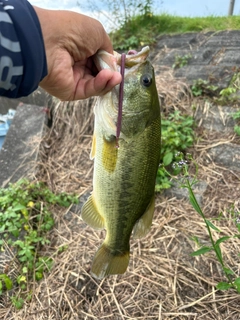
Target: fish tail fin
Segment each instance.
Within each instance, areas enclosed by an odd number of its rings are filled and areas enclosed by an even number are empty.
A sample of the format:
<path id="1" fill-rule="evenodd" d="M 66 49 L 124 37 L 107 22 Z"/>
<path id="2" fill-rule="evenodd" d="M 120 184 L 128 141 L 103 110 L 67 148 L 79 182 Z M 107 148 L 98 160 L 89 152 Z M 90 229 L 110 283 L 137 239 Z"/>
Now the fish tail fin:
<path id="1" fill-rule="evenodd" d="M 103 243 L 96 253 L 93 262 L 91 270 L 91 274 L 97 279 L 101 279 L 108 275 L 113 274 L 123 274 L 126 270 L 128 266 L 129 262 L 129 251 L 123 253 L 117 254 L 113 254 L 113 253 L 109 247 L 104 243 Z"/>

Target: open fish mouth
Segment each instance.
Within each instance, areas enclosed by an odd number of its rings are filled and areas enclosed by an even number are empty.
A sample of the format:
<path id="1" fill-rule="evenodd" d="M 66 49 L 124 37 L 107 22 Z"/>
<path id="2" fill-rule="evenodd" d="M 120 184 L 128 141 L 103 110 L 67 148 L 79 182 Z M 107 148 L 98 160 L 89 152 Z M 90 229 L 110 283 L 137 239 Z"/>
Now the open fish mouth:
<path id="1" fill-rule="evenodd" d="M 103 50 L 99 50 L 94 57 L 94 61 L 98 71 L 100 71 L 104 69 L 109 69 L 113 71 L 120 71 L 121 61 L 121 57 L 122 55 L 114 51 L 114 54 L 111 54 Z M 149 46 L 145 46 L 147 47 L 142 48 L 142 50 L 138 52 L 134 50 L 130 50 L 126 55 L 125 60 L 125 65 L 126 69 L 125 72 L 127 72 L 127 69 L 132 67 L 144 61 L 148 57 L 150 50 Z"/>

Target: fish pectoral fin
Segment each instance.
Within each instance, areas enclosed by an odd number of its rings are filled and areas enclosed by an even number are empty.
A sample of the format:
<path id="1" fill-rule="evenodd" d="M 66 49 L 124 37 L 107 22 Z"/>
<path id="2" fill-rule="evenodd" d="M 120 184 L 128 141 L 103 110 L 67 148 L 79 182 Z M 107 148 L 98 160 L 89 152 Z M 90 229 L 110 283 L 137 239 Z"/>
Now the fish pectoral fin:
<path id="1" fill-rule="evenodd" d="M 82 207 L 81 216 L 84 222 L 85 222 L 90 226 L 96 229 L 103 229 L 105 225 L 104 224 L 104 219 L 98 211 L 95 204 L 93 197 L 93 195 L 91 195 Z"/>
<path id="2" fill-rule="evenodd" d="M 92 266 L 91 271 L 92 276 L 98 279 L 102 279 L 106 276 L 112 274 L 123 274 L 126 270 L 128 266 L 129 262 L 129 251 L 122 253 L 114 254 L 111 250 L 104 242 L 101 247 L 98 250 L 95 255 Z"/>
<path id="3" fill-rule="evenodd" d="M 133 238 L 135 238 L 135 239 L 144 237 L 149 231 L 151 227 L 154 212 L 155 204 L 155 197 L 153 196 L 145 212 L 135 224 L 133 230 Z"/>
<path id="4" fill-rule="evenodd" d="M 95 156 L 96 148 L 96 137 L 94 132 L 92 140 L 92 144 L 90 156 L 90 159 L 93 160 Z"/>

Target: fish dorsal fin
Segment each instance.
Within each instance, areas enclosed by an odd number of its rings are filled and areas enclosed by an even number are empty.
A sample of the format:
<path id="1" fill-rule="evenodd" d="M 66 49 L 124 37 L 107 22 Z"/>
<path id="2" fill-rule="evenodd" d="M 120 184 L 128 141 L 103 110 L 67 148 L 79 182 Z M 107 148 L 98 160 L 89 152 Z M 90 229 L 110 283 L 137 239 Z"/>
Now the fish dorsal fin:
<path id="1" fill-rule="evenodd" d="M 94 200 L 93 195 L 91 195 L 82 207 L 81 216 L 84 222 L 85 222 L 90 226 L 96 229 L 103 229 L 104 227 L 104 220 L 103 218 L 98 211 L 95 204 Z"/>
<path id="2" fill-rule="evenodd" d="M 90 158 L 91 160 L 94 159 L 96 150 L 96 137 L 94 132 L 92 140 L 92 145 L 91 149 Z"/>
<path id="3" fill-rule="evenodd" d="M 154 212 L 155 204 L 155 197 L 153 196 L 145 212 L 144 213 L 136 223 L 133 229 L 133 238 L 141 238 L 145 236 L 149 231 L 151 227 Z"/>

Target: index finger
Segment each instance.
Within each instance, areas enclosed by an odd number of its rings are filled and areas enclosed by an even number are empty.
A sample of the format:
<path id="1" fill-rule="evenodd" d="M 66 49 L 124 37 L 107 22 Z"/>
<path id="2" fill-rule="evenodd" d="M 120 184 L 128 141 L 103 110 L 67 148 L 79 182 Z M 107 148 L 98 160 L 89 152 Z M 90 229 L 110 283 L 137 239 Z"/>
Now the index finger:
<path id="1" fill-rule="evenodd" d="M 110 53 L 111 54 L 113 54 L 113 48 L 112 43 L 109 36 L 105 30 L 102 24 L 100 23 L 102 27 L 102 44 L 99 48 L 99 50 L 104 50 Z"/>

